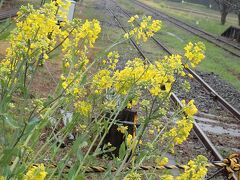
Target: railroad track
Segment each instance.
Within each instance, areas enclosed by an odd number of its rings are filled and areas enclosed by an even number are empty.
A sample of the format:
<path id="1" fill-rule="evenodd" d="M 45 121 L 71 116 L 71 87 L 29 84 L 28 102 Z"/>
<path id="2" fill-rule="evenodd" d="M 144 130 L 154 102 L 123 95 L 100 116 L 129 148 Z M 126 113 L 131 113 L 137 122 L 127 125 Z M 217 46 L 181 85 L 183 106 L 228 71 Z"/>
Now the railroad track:
<path id="1" fill-rule="evenodd" d="M 158 16 L 162 19 L 171 23 L 178 27 L 179 27 L 201 38 L 206 40 L 211 43 L 221 48 L 235 56 L 240 57 L 240 46 L 239 46 L 228 41 L 222 38 L 218 37 L 196 27 L 190 25 L 173 17 L 171 17 L 163 13 L 158 10 L 138 1 L 139 0 L 131 0 L 133 3 L 152 13 L 157 15 Z"/>
<path id="2" fill-rule="evenodd" d="M 195 133 L 195 134 L 202 143 L 207 150 L 212 154 L 215 160 L 221 161 L 223 158 L 221 154 L 218 151 L 210 140 L 200 127 L 198 123 L 195 120 L 193 130 Z M 227 103 L 228 104 L 224 103 L 227 102 L 217 94 L 216 94 L 220 103 L 225 106 L 226 104 L 226 109 L 228 109 L 233 115 L 239 119 L 239 112 L 237 111 Z M 144 59 L 146 59 L 146 57 L 142 50 L 140 49 L 133 39 L 130 39 L 131 44 L 133 45 L 135 49 L 139 52 L 140 56 Z M 109 9 L 108 10 L 110 14 L 112 14 L 113 17 L 117 23 L 122 29 L 124 32 L 128 32 L 127 31 L 121 23 L 118 18 L 114 13 L 114 12 Z M 179 99 L 176 95 L 177 94 L 172 93 L 171 98 L 173 102 L 175 102 L 178 106 L 182 107 L 181 101 Z M 168 52 L 169 55 L 172 54 L 163 44 L 156 39 L 154 38 L 152 38 L 154 42 L 158 44 L 161 48 Z M 194 77 L 200 79 L 202 83 L 202 79 L 197 75 L 196 75 L 194 71 L 190 70 L 188 72 L 192 74 L 193 72 Z M 209 87 L 207 83 L 203 83 L 204 87 L 206 86 L 206 89 L 211 90 L 213 89 Z M 119 9 L 122 10 L 125 15 L 129 17 L 130 15 L 118 6 Z M 215 93 L 215 91 L 211 92 L 214 93 Z M 236 179 L 236 177 L 233 178 Z"/>
<path id="3" fill-rule="evenodd" d="M 0 21 L 6 20 L 6 19 L 14 17 L 17 15 L 18 9 L 16 8 L 17 9 L 13 9 L 6 11 L 0 12 Z"/>

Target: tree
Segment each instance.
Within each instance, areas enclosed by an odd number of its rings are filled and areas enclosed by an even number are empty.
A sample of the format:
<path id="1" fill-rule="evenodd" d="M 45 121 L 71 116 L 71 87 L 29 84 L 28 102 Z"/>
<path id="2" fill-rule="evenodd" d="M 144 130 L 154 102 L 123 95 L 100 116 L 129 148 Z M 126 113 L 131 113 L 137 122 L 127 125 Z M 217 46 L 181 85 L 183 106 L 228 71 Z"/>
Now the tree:
<path id="1" fill-rule="evenodd" d="M 234 10 L 238 17 L 238 24 L 240 27 L 240 4 L 238 8 L 234 8 L 236 9 Z"/>
<path id="2" fill-rule="evenodd" d="M 232 5 L 231 7 L 232 1 L 233 0 L 216 0 L 214 1 L 218 4 L 221 15 L 221 24 L 224 25 L 226 21 L 226 16 L 227 18 L 228 13 L 232 11 Z"/>
<path id="3" fill-rule="evenodd" d="M 228 13 L 233 11 L 237 12 L 239 21 L 239 25 L 240 23 L 240 13 L 239 15 L 240 9 L 240 0 L 215 0 L 215 1 L 218 5 L 221 15 L 221 24 L 223 25 L 225 24 Z"/>

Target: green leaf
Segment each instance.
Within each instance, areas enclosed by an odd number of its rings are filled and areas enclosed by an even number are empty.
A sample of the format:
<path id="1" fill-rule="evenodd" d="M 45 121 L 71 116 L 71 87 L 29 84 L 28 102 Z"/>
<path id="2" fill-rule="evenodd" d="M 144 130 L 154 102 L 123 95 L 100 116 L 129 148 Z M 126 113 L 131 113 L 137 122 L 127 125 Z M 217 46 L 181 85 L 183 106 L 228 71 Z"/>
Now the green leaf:
<path id="1" fill-rule="evenodd" d="M 6 124 L 10 127 L 14 129 L 16 129 L 20 127 L 17 122 L 17 121 L 14 120 L 11 116 L 7 115 L 3 115 L 4 118 L 3 119 Z"/>
<path id="2" fill-rule="evenodd" d="M 5 148 L 2 152 L 3 157 L 1 159 L 0 163 L 0 167 L 4 167 L 5 165 L 9 165 L 11 161 L 13 158 L 14 157 L 15 157 L 19 156 L 21 151 L 20 149 L 15 147 L 16 148 Z"/>
<path id="3" fill-rule="evenodd" d="M 84 74 L 81 80 L 80 85 L 84 85 L 86 83 L 87 79 L 87 75 L 85 74 Z"/>
<path id="4" fill-rule="evenodd" d="M 119 152 L 119 157 L 122 161 L 124 158 L 126 153 L 126 149 L 125 142 L 123 142 L 120 147 Z"/>
<path id="5" fill-rule="evenodd" d="M 40 120 L 36 117 L 33 118 L 28 122 L 25 132 L 26 135 L 30 133 L 31 131 L 32 133 L 32 131 L 35 127 L 36 126 L 40 123 Z"/>
<path id="6" fill-rule="evenodd" d="M 75 179 L 76 180 L 84 180 L 86 178 L 82 175 L 78 175 Z"/>
<path id="7" fill-rule="evenodd" d="M 73 180 L 73 178 L 78 168 L 78 164 L 76 164 L 70 168 L 68 172 L 68 178 L 66 179 L 70 179 Z"/>

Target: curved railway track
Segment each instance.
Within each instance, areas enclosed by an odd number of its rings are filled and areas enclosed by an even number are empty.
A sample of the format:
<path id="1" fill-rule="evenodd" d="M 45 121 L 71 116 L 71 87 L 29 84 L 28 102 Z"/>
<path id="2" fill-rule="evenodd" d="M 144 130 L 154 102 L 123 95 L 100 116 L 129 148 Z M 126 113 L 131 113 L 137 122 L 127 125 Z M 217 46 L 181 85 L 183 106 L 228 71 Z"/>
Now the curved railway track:
<path id="1" fill-rule="evenodd" d="M 163 13 L 158 10 L 147 5 L 137 0 L 131 0 L 133 3 L 152 13 L 157 15 L 158 16 L 162 19 L 171 23 L 178 27 L 183 29 L 201 38 L 206 40 L 211 43 L 221 48 L 235 56 L 240 57 L 240 46 L 230 42 L 222 38 L 218 37 L 196 27 L 190 25 L 173 17 L 171 17 Z"/>
<path id="2" fill-rule="evenodd" d="M 215 160 L 219 161 L 224 160 L 222 156 L 215 147 L 211 141 L 205 133 L 200 127 L 198 123 L 195 120 L 193 126 L 194 124 L 193 130 L 198 138 L 202 143 L 207 150 L 213 155 Z M 235 109 L 220 96 L 206 83 L 192 70 L 190 69 L 185 69 L 190 73 L 204 86 L 206 90 L 211 91 L 219 102 L 229 111 L 239 120 L 240 118 L 240 113 Z M 117 23 L 120 28 L 125 32 L 127 32 L 126 28 L 122 25 L 118 18 L 111 9 L 107 9 Z M 146 59 L 146 57 L 142 50 L 140 49 L 133 39 L 129 39 L 131 43 L 138 52 L 143 59 Z M 182 104 L 176 94 L 172 93 L 171 98 L 174 103 L 181 107 L 182 107 Z M 172 54 L 163 44 L 156 39 L 152 38 L 154 42 L 155 42 L 170 55 L 171 54 Z M 130 15 L 124 10 L 120 7 L 118 5 L 118 7 L 125 15 L 129 17 Z M 237 179 L 235 175 L 232 179 Z"/>

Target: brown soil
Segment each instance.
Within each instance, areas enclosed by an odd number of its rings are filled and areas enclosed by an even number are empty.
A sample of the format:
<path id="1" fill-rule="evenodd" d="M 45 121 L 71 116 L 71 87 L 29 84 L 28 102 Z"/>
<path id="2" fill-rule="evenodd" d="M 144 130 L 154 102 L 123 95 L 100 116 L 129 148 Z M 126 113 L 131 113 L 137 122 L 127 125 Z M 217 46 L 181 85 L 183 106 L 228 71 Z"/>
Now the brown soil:
<path id="1" fill-rule="evenodd" d="M 54 93 L 54 91 L 56 87 L 59 80 L 59 78 L 62 72 L 62 65 L 60 60 L 50 60 L 46 62 L 45 62 L 44 66 L 39 68 L 38 72 L 36 73 L 30 88 L 31 88 L 31 93 L 35 96 L 42 97 L 46 97 L 50 94 Z"/>
<path id="2" fill-rule="evenodd" d="M 228 69 L 228 72 L 233 75 L 239 80 L 240 80 L 240 73 L 237 72 L 232 69 Z"/>
<path id="3" fill-rule="evenodd" d="M 1 41 L 0 44 L 0 60 L 4 58 L 6 54 L 6 48 L 9 47 L 9 42 L 3 41 Z"/>

